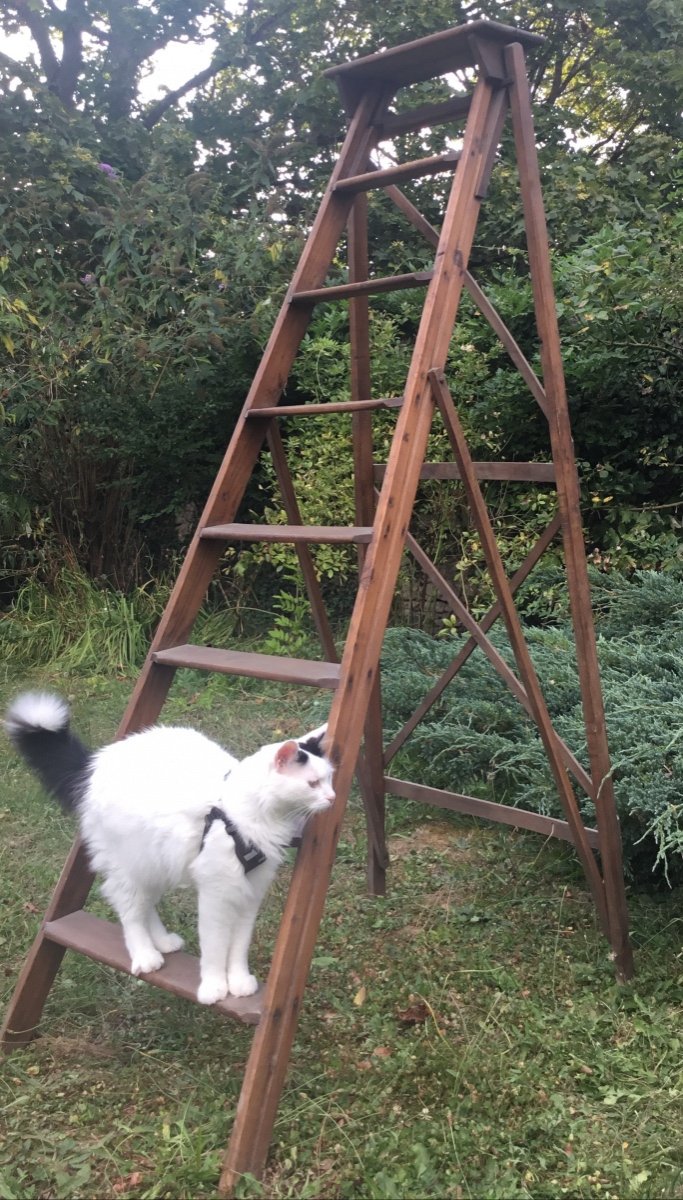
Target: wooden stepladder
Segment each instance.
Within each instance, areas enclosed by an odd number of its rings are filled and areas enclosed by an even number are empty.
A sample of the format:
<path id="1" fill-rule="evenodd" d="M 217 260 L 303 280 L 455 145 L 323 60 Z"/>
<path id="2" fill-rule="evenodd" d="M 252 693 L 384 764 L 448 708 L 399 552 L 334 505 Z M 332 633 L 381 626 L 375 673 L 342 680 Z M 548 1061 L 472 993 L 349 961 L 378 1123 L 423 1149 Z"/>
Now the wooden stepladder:
<path id="1" fill-rule="evenodd" d="M 358 774 L 368 825 L 370 890 L 382 893 L 387 859 L 384 835 L 384 798 L 387 791 L 567 839 L 576 847 L 621 979 L 632 973 L 619 829 L 613 795 L 579 508 L 579 491 L 567 410 L 524 51 L 542 40 L 533 34 L 486 21 L 477 21 L 333 69 L 350 118 L 346 139 L 201 520 L 118 733 L 122 736 L 156 721 L 177 668 L 188 667 L 331 688 L 329 743 L 336 766 L 337 804 L 308 827 L 298 854 L 267 984 L 256 997 L 221 1001 L 218 1010 L 257 1026 L 220 1184 L 229 1193 L 241 1173 L 263 1170 L 328 886 L 343 813 L 354 775 Z M 385 771 L 391 757 L 478 645 L 537 724 L 565 815 L 561 821 L 391 778 Z M 246 538 L 290 542 L 296 546 L 325 656 L 320 663 L 189 644 L 190 632 L 226 544 Z M 463 287 L 502 341 L 548 421 L 552 463 L 477 463 L 473 461 L 443 372 Z M 471 637 L 386 752 L 382 745 L 379 658 L 403 549 L 414 554 Z M 478 217 L 507 113 L 514 135 L 543 370 L 542 383 L 467 269 Z M 522 634 L 513 595 L 558 532 L 563 538 L 590 765 L 585 769 L 555 731 Z M 479 625 L 408 531 L 434 413 L 438 409 L 451 443 L 453 463 L 430 465 L 429 473 L 462 479 L 498 601 Z M 75 843 L 10 1004 L 2 1034 L 6 1048 L 31 1040 L 66 947 L 127 971 L 128 961 L 118 928 L 83 911 L 93 880 L 82 845 Z M 322 413 L 352 413 L 357 525 L 348 528 L 303 526 L 278 422 Z M 279 401 L 316 303 L 344 299 L 350 303 L 351 401 L 290 406 Z M 367 299 L 373 293 L 411 287 L 426 287 L 424 309 L 402 398 L 372 398 Z M 558 513 L 511 581 L 506 577 L 480 484 L 483 478 L 553 481 L 558 493 Z M 436 249 L 432 270 L 385 278 L 368 278 L 366 192 L 382 190 Z M 349 542 L 359 546 L 360 581 L 341 663 L 324 609 L 309 544 Z M 266 527 L 233 523 L 256 459 L 267 440 L 290 524 Z M 465 120 L 460 150 L 380 169 L 370 157 L 378 144 L 427 126 L 446 126 Z M 402 109 L 395 100 L 402 87 L 469 67 L 479 76 L 470 93 L 435 104 Z M 397 184 L 441 172 L 454 174 L 440 234 L 430 226 Z M 148 978 L 150 982 L 194 1000 L 198 977 L 196 961 L 179 952 Z M 387 464 L 379 469 L 372 462 L 371 411 L 395 407 L 398 417 Z M 349 283 L 323 286 L 340 239 L 348 226 Z M 486 635 L 499 615 L 505 622 L 519 673 L 509 669 Z M 598 829 L 584 828 L 570 777 L 594 800 Z"/>

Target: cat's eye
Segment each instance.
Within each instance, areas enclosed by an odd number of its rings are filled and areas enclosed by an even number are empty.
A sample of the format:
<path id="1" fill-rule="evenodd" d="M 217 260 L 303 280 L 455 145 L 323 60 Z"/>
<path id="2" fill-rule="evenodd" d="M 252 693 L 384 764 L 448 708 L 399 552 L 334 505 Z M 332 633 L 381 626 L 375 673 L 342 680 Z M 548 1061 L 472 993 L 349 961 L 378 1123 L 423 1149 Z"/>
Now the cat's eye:
<path id="1" fill-rule="evenodd" d="M 308 781 L 309 785 L 310 788 L 314 789 L 318 787 L 319 787 L 319 781 Z"/>

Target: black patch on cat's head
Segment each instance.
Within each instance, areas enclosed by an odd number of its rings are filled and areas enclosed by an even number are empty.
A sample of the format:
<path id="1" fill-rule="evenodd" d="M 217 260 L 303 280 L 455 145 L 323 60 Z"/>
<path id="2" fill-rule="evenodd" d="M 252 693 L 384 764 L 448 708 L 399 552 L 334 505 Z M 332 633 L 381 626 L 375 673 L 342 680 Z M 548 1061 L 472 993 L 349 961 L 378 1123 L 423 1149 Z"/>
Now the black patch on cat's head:
<path id="1" fill-rule="evenodd" d="M 305 751 L 317 757 L 324 757 L 322 747 L 323 734 L 317 737 L 310 737 L 303 741 L 299 742 L 300 749 Z M 300 760 L 297 756 L 297 762 L 306 760 Z"/>
<path id="2" fill-rule="evenodd" d="M 308 762 L 309 756 L 307 752 L 302 748 L 300 747 L 297 752 L 295 762 L 299 765 L 303 765 Z"/>

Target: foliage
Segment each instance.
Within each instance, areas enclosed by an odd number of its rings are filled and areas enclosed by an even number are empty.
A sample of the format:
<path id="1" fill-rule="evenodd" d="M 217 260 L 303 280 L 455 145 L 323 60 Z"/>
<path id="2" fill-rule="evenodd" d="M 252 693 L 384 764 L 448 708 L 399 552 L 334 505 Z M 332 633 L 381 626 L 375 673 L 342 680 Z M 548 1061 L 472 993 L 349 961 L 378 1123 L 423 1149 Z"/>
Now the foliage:
<path id="1" fill-rule="evenodd" d="M 0 648 L 2 660 L 16 669 L 26 669 L 37 664 L 56 665 L 69 671 L 100 672 L 113 675 L 138 669 L 144 661 L 152 636 L 168 600 L 168 584 L 141 585 L 125 593 L 96 585 L 85 573 L 73 566 L 66 566 L 56 575 L 49 590 L 32 576 L 19 590 L 11 608 L 0 620 Z M 226 641 L 233 632 L 237 618 L 233 609 L 216 605 L 200 612 L 197 619 L 197 636 L 208 643 Z"/>
<path id="2" fill-rule="evenodd" d="M 228 15 L 223 4 L 166 0 L 134 5 L 15 0 L 0 15 L 3 30 L 29 32 L 35 49 L 19 63 L 0 53 L 0 168 L 5 194 L 0 262 L 0 342 L 5 354 L 0 416 L 0 567 L 10 594 L 31 566 L 50 579 L 65 556 L 121 589 L 136 585 L 180 550 L 200 510 L 337 147 L 340 127 L 339 101 L 321 70 L 334 62 L 480 16 L 526 25 L 547 37 L 530 64 L 579 455 L 585 464 L 592 547 L 602 566 L 652 566 L 673 560 L 678 524 L 680 310 L 672 255 L 680 232 L 680 9 L 672 0 L 592 0 L 578 12 L 566 0 L 409 4 L 388 12 L 364 0 L 351 11 L 342 0 L 268 0 Z M 464 305 L 448 368 L 474 446 L 481 457 L 546 455 L 545 431 L 488 328 Z M 532 362 L 536 360 L 516 176 L 506 142 L 479 230 L 473 266 Z M 476 607 L 489 599 L 460 496 L 427 488 L 415 524 L 448 575 L 457 576 Z M 348 431 L 342 421 L 289 441 L 301 464 L 302 506 L 308 511 L 349 511 L 351 487 L 340 471 Z M 293 397 L 348 395 L 343 320 L 318 310 L 289 387 Z M 374 388 L 396 395 L 415 331 L 419 300 L 405 292 L 377 304 L 373 326 Z M 138 86 L 155 53 L 172 42 L 210 37 L 215 41 L 211 64 L 152 105 L 142 103 Z M 372 198 L 373 269 L 380 273 L 428 266 L 430 253 L 396 213 Z M 543 493 L 489 489 L 509 563 L 521 561 L 528 535 L 542 523 Z M 437 224 L 445 183 L 414 183 L 411 196 Z M 267 466 L 246 505 L 279 516 L 279 502 Z M 442 98 L 468 84 L 469 72 L 418 86 L 413 100 Z M 326 547 L 317 561 L 321 577 L 344 580 L 353 556 Z M 394 146 L 409 158 L 438 148 L 436 130 Z M 392 420 L 377 421 L 377 452 L 381 456 Z M 434 436 L 431 453 L 438 458 L 444 439 Z"/>
<path id="3" fill-rule="evenodd" d="M 646 882 L 665 874 L 679 880 L 683 874 L 683 808 L 680 803 L 683 768 L 683 575 L 639 572 L 631 582 L 619 576 L 599 577 L 597 599 L 600 612 L 598 649 L 616 793 L 627 867 L 633 876 Z M 478 650 L 467 662 L 450 690 L 435 704 L 399 754 L 396 773 L 433 786 L 459 791 L 549 814 L 560 815 L 549 767 L 534 725 Z M 394 735 L 466 640 L 462 637 L 434 640 L 419 630 L 389 629 L 383 653 L 383 694 L 387 732 Z M 587 766 L 579 687 L 570 626 L 528 627 L 527 640 L 557 733 Z M 493 631 L 490 639 L 509 664 L 515 666 L 505 633 Z M 579 790 L 578 798 L 587 822 L 595 823 L 593 803 Z"/>
<path id="4" fill-rule="evenodd" d="M 0 449 L 6 531 L 45 559 L 68 554 L 94 578 L 105 577 L 124 590 L 147 573 L 147 557 L 159 562 L 163 546 L 174 550 L 193 528 L 198 505 L 208 491 L 258 355 L 260 306 L 271 298 L 263 283 L 279 256 L 255 213 L 229 220 L 216 187 L 192 166 L 191 147 L 180 131 L 166 135 L 150 153 L 148 168 L 132 180 L 102 172 L 96 141 L 83 123 L 53 117 L 59 138 L 41 129 L 25 100 L 16 98 L 13 127 L 23 129 L 23 141 L 2 141 L 7 184 L 0 264 L 7 305 L 0 332 L 7 353 Z M 39 230 L 41 240 L 35 254 L 25 250 Z"/>

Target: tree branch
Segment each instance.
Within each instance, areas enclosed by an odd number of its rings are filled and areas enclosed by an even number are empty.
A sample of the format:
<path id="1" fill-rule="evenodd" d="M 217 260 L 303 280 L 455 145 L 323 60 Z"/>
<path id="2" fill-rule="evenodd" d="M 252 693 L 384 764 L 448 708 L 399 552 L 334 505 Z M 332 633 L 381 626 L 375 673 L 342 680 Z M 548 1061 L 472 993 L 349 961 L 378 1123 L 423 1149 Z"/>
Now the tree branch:
<path id="1" fill-rule="evenodd" d="M 23 21 L 27 26 L 39 51 L 41 67 L 46 77 L 48 85 L 52 90 L 59 75 L 60 65 L 50 40 L 49 27 L 43 20 L 39 12 L 30 7 L 24 0 L 14 0 L 13 6 Z"/>
<path id="2" fill-rule="evenodd" d="M 207 67 L 178 88 L 168 93 L 151 107 L 142 119 L 142 123 L 149 131 L 158 123 L 166 112 L 186 94 L 212 79 L 222 70 L 229 66 L 233 60 L 227 57 L 219 56 Z M 256 28 L 248 29 L 244 39 L 244 46 L 256 43 L 293 8 L 293 0 L 288 0 L 277 13 L 267 15 Z M 252 8 L 253 0 L 249 0 L 246 10 L 247 19 L 250 23 L 253 15 Z"/>
<path id="3" fill-rule="evenodd" d="M 74 107 L 76 86 L 83 64 L 82 34 L 89 27 L 83 0 L 67 0 L 63 24 L 63 53 L 56 94 L 66 107 Z"/>
<path id="4" fill-rule="evenodd" d="M 25 84 L 33 89 L 40 88 L 42 86 L 36 79 L 34 71 L 0 51 L 0 68 L 19 79 Z"/>
<path id="5" fill-rule="evenodd" d="M 200 86 L 217 75 L 221 70 L 230 65 L 230 60 L 221 58 L 215 61 L 178 88 L 168 93 L 151 107 L 142 119 L 142 123 L 146 129 L 151 130 L 161 119 L 168 109 L 190 91 Z"/>

